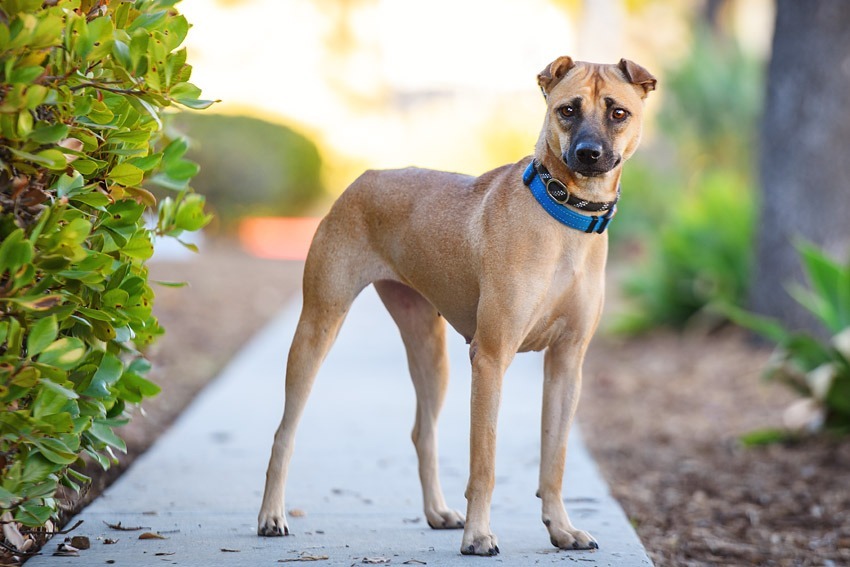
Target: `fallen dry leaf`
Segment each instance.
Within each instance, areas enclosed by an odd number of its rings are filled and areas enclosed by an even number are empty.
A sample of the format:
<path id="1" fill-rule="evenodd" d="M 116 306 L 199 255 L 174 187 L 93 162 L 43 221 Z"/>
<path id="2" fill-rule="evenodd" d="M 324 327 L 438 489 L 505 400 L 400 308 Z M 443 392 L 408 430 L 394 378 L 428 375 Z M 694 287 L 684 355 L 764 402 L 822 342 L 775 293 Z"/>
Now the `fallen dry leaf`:
<path id="1" fill-rule="evenodd" d="M 291 517 L 302 517 L 306 516 L 306 512 L 302 509 L 297 508 L 293 508 L 288 511 L 288 515 Z"/>
<path id="2" fill-rule="evenodd" d="M 176 552 L 158 552 L 153 555 L 157 556 L 171 556 L 176 554 Z"/>
<path id="3" fill-rule="evenodd" d="M 315 561 L 328 560 L 328 556 L 323 555 L 317 556 L 304 554 L 296 558 L 281 559 L 277 561 L 280 563 L 291 562 L 308 562 Z"/>
<path id="4" fill-rule="evenodd" d="M 381 557 L 376 557 L 370 558 L 365 556 L 362 561 L 363 564 L 387 564 L 391 562 L 391 558 Z"/>
<path id="5" fill-rule="evenodd" d="M 53 553 L 54 556 L 77 557 L 79 556 L 78 549 L 66 543 L 60 543 L 57 548 L 57 551 Z"/>
<path id="6" fill-rule="evenodd" d="M 70 538 L 70 544 L 74 547 L 81 550 L 85 550 L 89 549 L 91 545 L 89 537 L 83 536 L 74 536 Z"/>
<path id="7" fill-rule="evenodd" d="M 5 511 L 0 519 L 2 522 L 2 533 L 5 538 L 7 543 L 11 545 L 20 552 L 26 540 L 20 532 L 18 528 L 18 524 L 14 522 L 11 512 Z"/>
<path id="8" fill-rule="evenodd" d="M 119 540 L 110 538 L 107 538 L 103 540 L 103 543 L 106 545 L 110 545 L 118 543 Z"/>
<path id="9" fill-rule="evenodd" d="M 137 526 L 129 527 L 123 526 L 120 521 L 116 524 L 111 524 L 106 521 L 102 522 L 110 528 L 115 530 L 126 531 L 137 531 L 145 529 L 152 529 L 149 527 Z"/>
<path id="10" fill-rule="evenodd" d="M 146 532 L 139 535 L 138 539 L 143 540 L 155 539 L 162 540 L 168 539 L 168 538 L 158 533 Z"/>
<path id="11" fill-rule="evenodd" d="M 75 138 L 67 138 L 60 141 L 57 145 L 60 147 L 74 151 L 81 152 L 84 146 L 83 142 Z M 71 154 L 64 154 L 65 159 L 67 163 L 70 163 L 77 159 L 79 156 Z"/>
<path id="12" fill-rule="evenodd" d="M 405 564 L 410 564 L 427 565 L 427 563 L 423 561 L 415 559 L 411 559 L 404 562 L 402 563 Z"/>
<path id="13" fill-rule="evenodd" d="M 221 550 L 222 552 L 235 553 L 241 552 L 241 550 L 235 549 L 221 548 Z"/>

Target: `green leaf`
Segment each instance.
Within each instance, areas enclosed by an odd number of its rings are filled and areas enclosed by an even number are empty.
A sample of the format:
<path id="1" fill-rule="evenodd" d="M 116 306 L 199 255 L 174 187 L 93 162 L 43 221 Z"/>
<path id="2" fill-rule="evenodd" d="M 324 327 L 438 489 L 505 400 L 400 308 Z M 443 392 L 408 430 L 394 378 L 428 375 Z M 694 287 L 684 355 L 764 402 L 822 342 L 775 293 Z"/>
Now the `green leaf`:
<path id="1" fill-rule="evenodd" d="M 200 229 L 210 222 L 212 216 L 204 214 L 204 209 L 205 200 L 203 196 L 196 194 L 189 194 L 179 203 L 175 218 L 175 223 L 177 228 L 183 230 L 192 232 Z"/>
<path id="2" fill-rule="evenodd" d="M 189 286 L 188 282 L 172 282 L 155 280 L 157 281 L 152 282 L 160 286 L 174 288 L 180 288 Z"/>
<path id="3" fill-rule="evenodd" d="M 25 309 L 33 311 L 42 311 L 50 309 L 60 304 L 64 301 L 64 296 L 57 294 L 28 296 L 17 298 L 6 298 L 0 297 L 0 301 L 6 301 L 17 305 Z"/>
<path id="4" fill-rule="evenodd" d="M 754 447 L 786 442 L 794 437 L 786 430 L 774 429 L 763 429 L 750 432 L 741 436 L 740 440 L 745 447 Z"/>
<path id="5" fill-rule="evenodd" d="M 94 122 L 102 125 L 109 124 L 114 118 L 114 113 L 101 101 L 95 100 L 91 102 L 92 106 L 91 109 L 86 115 Z"/>
<path id="6" fill-rule="evenodd" d="M 146 172 L 158 167 L 162 159 L 162 153 L 155 153 L 148 156 L 136 158 L 132 158 L 127 162 Z"/>
<path id="7" fill-rule="evenodd" d="M 34 141 L 41 144 L 50 144 L 58 142 L 68 136 L 69 128 L 66 124 L 58 124 L 43 126 L 36 128 L 29 136 L 30 140 Z"/>
<path id="8" fill-rule="evenodd" d="M 49 316 L 42 318 L 32 327 L 27 340 L 27 351 L 30 357 L 34 357 L 43 351 L 49 345 L 55 341 L 58 333 L 58 327 L 56 318 L 53 314 Z"/>
<path id="9" fill-rule="evenodd" d="M 111 203 L 111 201 L 107 195 L 97 192 L 93 192 L 85 194 L 72 196 L 70 201 L 84 204 L 96 209 L 106 211 L 105 207 Z"/>
<path id="10" fill-rule="evenodd" d="M 38 369 L 32 366 L 26 366 L 17 372 L 12 379 L 11 384 L 28 389 L 33 387 L 38 383 L 41 373 Z"/>
<path id="11" fill-rule="evenodd" d="M 111 170 L 107 176 L 109 180 L 124 186 L 132 186 L 140 184 L 144 177 L 144 171 L 138 167 L 128 162 L 125 162 L 118 165 Z"/>
<path id="12" fill-rule="evenodd" d="M 790 337 L 790 335 L 781 324 L 776 320 L 750 312 L 728 303 L 716 303 L 712 305 L 712 309 L 723 314 L 734 323 L 742 327 L 747 328 L 772 341 L 779 344 L 786 342 Z"/>
<path id="13" fill-rule="evenodd" d="M 219 100 L 189 99 L 175 99 L 178 103 L 191 109 L 196 110 L 202 110 L 208 108 L 214 104 L 221 101 Z"/>
<path id="14" fill-rule="evenodd" d="M 56 470 L 56 465 L 37 453 L 32 453 L 27 459 L 24 465 L 21 481 L 25 483 L 38 483 L 45 479 Z"/>
<path id="15" fill-rule="evenodd" d="M 50 518 L 53 513 L 52 507 L 27 503 L 19 505 L 15 512 L 15 520 L 25 525 L 33 527 L 43 526 Z"/>
<path id="16" fill-rule="evenodd" d="M 7 149 L 14 155 L 22 159 L 53 170 L 59 170 L 64 169 L 67 163 L 64 156 L 61 151 L 54 149 L 44 150 L 36 154 L 30 153 L 10 147 Z"/>
<path id="17" fill-rule="evenodd" d="M 32 261 L 33 255 L 33 248 L 31 243 L 25 239 L 23 229 L 16 229 L 7 236 L 0 244 L 0 276 L 5 271 L 15 272 L 22 266 Z"/>
<path id="18" fill-rule="evenodd" d="M 121 250 L 124 254 L 132 258 L 143 260 L 149 259 L 153 254 L 153 245 L 148 234 L 144 231 L 140 231 L 133 235 L 127 243 Z"/>
<path id="19" fill-rule="evenodd" d="M 77 455 L 66 445 L 57 439 L 45 438 L 33 440 L 33 443 L 44 458 L 53 463 L 66 465 L 74 463 L 77 459 Z"/>
<path id="20" fill-rule="evenodd" d="M 123 389 L 137 393 L 141 396 L 138 401 L 141 401 L 141 397 L 150 397 L 160 393 L 161 388 L 152 382 L 135 373 L 125 373 L 119 384 Z"/>
<path id="21" fill-rule="evenodd" d="M 40 160 L 40 162 L 48 169 L 56 171 L 63 171 L 68 164 L 64 154 L 59 149 L 49 149 L 38 152 L 36 155 Z"/>
<path id="22" fill-rule="evenodd" d="M 35 419 L 40 420 L 45 417 L 60 413 L 71 400 L 70 398 L 49 387 L 42 387 L 39 391 L 31 407 L 32 415 Z M 39 384 L 46 386 L 49 384 L 58 385 L 48 380 L 41 380 Z"/>
<path id="23" fill-rule="evenodd" d="M 168 12 L 166 10 L 150 13 L 145 13 L 138 15 L 126 29 L 130 33 L 138 29 L 145 29 L 151 31 L 156 30 L 161 28 Z"/>
<path id="24" fill-rule="evenodd" d="M 112 46 L 112 56 L 125 68 L 132 70 L 133 64 L 130 52 L 130 48 L 124 41 L 114 40 Z"/>
<path id="25" fill-rule="evenodd" d="M 73 390 L 59 384 L 51 380 L 43 379 L 40 383 L 43 387 L 56 393 L 67 399 L 78 399 L 79 395 Z"/>
<path id="26" fill-rule="evenodd" d="M 183 181 L 187 181 L 197 175 L 201 167 L 196 163 L 188 160 L 181 160 L 183 159 L 171 162 L 164 168 L 167 175 L 174 180 Z"/>
<path id="27" fill-rule="evenodd" d="M 791 358 L 806 372 L 810 371 L 832 360 L 832 350 L 817 339 L 806 334 L 798 333 L 793 335 L 781 345 L 782 349 L 786 351 Z"/>
<path id="28" fill-rule="evenodd" d="M 80 192 L 85 187 L 85 180 L 77 171 L 71 176 L 64 174 L 60 175 L 54 184 L 54 188 L 57 192 L 57 196 L 62 197 L 71 196 Z"/>
<path id="29" fill-rule="evenodd" d="M 9 83 L 24 83 L 28 84 L 34 82 L 36 78 L 37 78 L 43 74 L 45 69 L 40 66 L 31 66 L 27 67 L 16 68 L 9 78 Z"/>
<path id="30" fill-rule="evenodd" d="M 106 165 L 106 163 L 99 160 L 85 159 L 80 159 L 73 162 L 73 166 L 76 170 L 84 175 L 90 175 Z"/>
<path id="31" fill-rule="evenodd" d="M 845 366 L 845 371 L 837 375 L 833 381 L 825 400 L 827 405 L 831 411 L 837 411 L 850 419 L 850 374 Z"/>
<path id="32" fill-rule="evenodd" d="M 95 421 L 87 432 L 98 440 L 108 445 L 116 448 L 126 453 L 126 445 L 124 441 L 114 433 L 110 426 L 101 422 Z"/>
<path id="33" fill-rule="evenodd" d="M 93 377 L 89 386 L 83 393 L 83 395 L 99 398 L 110 396 L 109 388 L 119 380 L 124 370 L 123 364 L 118 357 L 109 353 L 105 353 L 98 369 Z"/>
<path id="34" fill-rule="evenodd" d="M 86 353 L 86 348 L 83 342 L 74 337 L 64 337 L 55 341 L 43 350 L 39 356 L 38 362 L 45 365 L 54 366 L 63 370 L 69 370 L 76 366 L 83 358 Z"/>

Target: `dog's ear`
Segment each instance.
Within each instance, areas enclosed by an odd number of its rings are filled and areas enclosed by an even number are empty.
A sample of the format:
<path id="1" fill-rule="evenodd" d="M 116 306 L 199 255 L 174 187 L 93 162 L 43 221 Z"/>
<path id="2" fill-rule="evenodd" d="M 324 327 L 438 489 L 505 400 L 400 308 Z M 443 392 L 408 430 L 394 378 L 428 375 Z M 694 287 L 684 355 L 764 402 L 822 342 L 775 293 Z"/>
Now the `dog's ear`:
<path id="1" fill-rule="evenodd" d="M 552 88 L 567 74 L 567 72 L 575 66 L 574 61 L 568 56 L 561 56 L 551 63 L 541 72 L 537 76 L 538 83 L 544 96 L 547 97 Z"/>
<path id="2" fill-rule="evenodd" d="M 655 90 L 657 81 L 651 73 L 643 67 L 627 59 L 621 59 L 618 66 L 623 73 L 626 79 L 633 84 L 640 86 L 644 92 L 644 97 L 651 91 Z"/>

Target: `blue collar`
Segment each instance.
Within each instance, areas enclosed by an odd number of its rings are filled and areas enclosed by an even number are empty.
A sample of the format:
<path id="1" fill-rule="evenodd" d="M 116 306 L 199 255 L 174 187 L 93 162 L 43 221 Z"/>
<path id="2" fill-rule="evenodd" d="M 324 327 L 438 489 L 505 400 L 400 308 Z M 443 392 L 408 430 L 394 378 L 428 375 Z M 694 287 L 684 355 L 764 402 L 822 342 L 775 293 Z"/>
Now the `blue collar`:
<path id="1" fill-rule="evenodd" d="M 555 200 L 548 192 L 547 185 L 540 177 L 534 166 L 533 159 L 523 174 L 523 181 L 537 201 L 550 215 L 560 222 L 574 229 L 589 233 L 596 233 L 600 234 L 604 232 L 616 212 L 616 203 L 611 207 L 606 214 L 599 216 L 584 215 L 574 211 Z"/>

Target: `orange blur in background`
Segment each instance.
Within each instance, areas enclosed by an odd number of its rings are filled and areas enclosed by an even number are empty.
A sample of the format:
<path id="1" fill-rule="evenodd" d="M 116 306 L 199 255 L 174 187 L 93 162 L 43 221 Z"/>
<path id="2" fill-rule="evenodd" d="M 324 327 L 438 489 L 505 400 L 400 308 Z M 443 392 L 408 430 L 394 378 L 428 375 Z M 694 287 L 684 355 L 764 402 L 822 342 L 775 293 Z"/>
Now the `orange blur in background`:
<path id="1" fill-rule="evenodd" d="M 303 217 L 299 218 L 277 217 L 255 217 L 245 219 L 240 223 L 238 232 L 241 245 L 249 253 L 259 258 L 286 260 L 305 260 L 312 239 L 321 220 L 321 217 Z"/>

